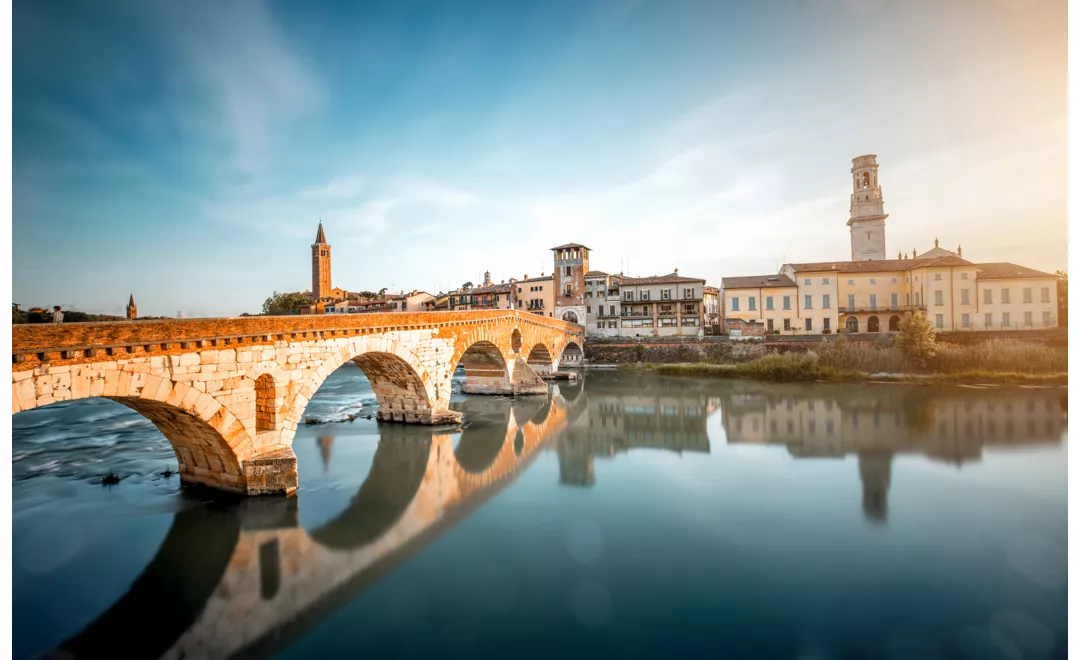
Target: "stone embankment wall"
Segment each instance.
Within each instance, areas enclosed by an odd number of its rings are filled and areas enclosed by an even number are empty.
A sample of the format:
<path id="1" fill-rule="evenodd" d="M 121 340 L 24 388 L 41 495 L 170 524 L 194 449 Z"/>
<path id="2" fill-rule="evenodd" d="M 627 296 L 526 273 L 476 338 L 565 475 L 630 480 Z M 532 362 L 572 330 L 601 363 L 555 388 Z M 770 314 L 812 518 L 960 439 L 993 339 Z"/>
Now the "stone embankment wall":
<path id="1" fill-rule="evenodd" d="M 823 340 L 834 341 L 839 337 L 845 337 L 848 341 L 874 343 L 890 341 L 892 334 L 862 334 L 853 335 L 805 336 L 787 336 L 782 340 L 733 340 L 723 336 L 700 338 L 694 341 L 653 338 L 637 340 L 625 338 L 586 341 L 585 357 L 589 364 L 653 363 L 658 364 L 704 362 L 744 362 L 753 360 L 770 353 L 804 352 L 816 348 Z M 1068 347 L 1067 328 L 1053 330 L 1018 332 L 961 332 L 939 333 L 938 342 L 968 346 L 997 339 L 1018 340 L 1054 347 Z"/>

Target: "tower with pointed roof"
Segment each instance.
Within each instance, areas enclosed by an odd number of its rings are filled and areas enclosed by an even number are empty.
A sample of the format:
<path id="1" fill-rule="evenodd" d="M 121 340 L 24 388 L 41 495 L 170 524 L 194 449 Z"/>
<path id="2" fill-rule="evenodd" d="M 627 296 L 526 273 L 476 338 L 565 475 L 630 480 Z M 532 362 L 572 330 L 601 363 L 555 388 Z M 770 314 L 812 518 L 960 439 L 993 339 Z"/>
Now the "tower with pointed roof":
<path id="1" fill-rule="evenodd" d="M 129 294 L 129 301 L 126 308 L 126 318 L 129 320 L 133 320 L 137 318 L 137 307 L 133 298 L 133 294 Z"/>
<path id="2" fill-rule="evenodd" d="M 311 246 L 312 262 L 312 295 L 317 300 L 322 300 L 331 297 L 331 247 L 327 242 L 322 224 L 320 220 L 315 241 Z"/>
<path id="3" fill-rule="evenodd" d="M 850 206 L 850 217 L 847 223 L 850 229 L 851 257 L 852 261 L 873 260 L 881 260 L 886 258 L 885 234 L 885 220 L 888 215 L 884 213 L 882 191 L 878 181 L 878 165 L 874 154 L 855 157 L 852 162 L 853 189 Z"/>

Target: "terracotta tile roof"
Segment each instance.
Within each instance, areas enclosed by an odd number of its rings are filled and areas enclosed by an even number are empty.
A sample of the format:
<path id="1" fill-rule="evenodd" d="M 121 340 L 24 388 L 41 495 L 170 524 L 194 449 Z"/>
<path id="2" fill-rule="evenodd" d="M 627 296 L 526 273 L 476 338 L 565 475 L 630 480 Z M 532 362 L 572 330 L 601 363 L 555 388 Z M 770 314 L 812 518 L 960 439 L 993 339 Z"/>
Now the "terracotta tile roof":
<path id="1" fill-rule="evenodd" d="M 622 277 L 621 281 L 623 285 L 641 285 L 704 282 L 704 278 L 693 278 L 681 276 L 675 273 L 672 273 L 667 275 L 643 277 L 642 278 Z"/>
<path id="2" fill-rule="evenodd" d="M 1053 274 L 1047 273 L 1007 262 L 996 262 L 992 263 L 984 263 L 976 264 L 977 268 L 977 279 L 1015 279 L 1038 278 L 1050 278 L 1055 277 Z"/>
<path id="3" fill-rule="evenodd" d="M 792 279 L 785 275 L 757 275 L 755 276 L 727 277 L 722 278 L 722 286 L 725 290 L 729 289 L 746 288 L 766 288 L 789 287 L 796 287 L 796 283 Z"/>
<path id="4" fill-rule="evenodd" d="M 582 244 L 572 243 L 567 244 L 551 248 L 551 250 L 559 250 L 568 249 L 579 248 L 590 249 Z"/>
<path id="5" fill-rule="evenodd" d="M 859 273 L 912 270 L 925 267 L 970 266 L 975 264 L 959 257 L 939 257 L 926 259 L 902 259 L 880 260 L 795 263 L 784 265 L 790 267 L 796 272 L 810 272 L 831 271 L 849 273 Z"/>
<path id="6" fill-rule="evenodd" d="M 596 270 L 592 270 L 585 273 L 585 277 L 606 277 L 610 275 L 605 272 Z"/>

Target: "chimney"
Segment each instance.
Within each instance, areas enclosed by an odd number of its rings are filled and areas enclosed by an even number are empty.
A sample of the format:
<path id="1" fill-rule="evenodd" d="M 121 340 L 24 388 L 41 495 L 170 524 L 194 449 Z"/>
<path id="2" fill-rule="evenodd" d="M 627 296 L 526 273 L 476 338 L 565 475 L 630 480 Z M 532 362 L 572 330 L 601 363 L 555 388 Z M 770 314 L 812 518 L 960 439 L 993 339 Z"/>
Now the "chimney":
<path id="1" fill-rule="evenodd" d="M 524 279 L 527 280 L 529 279 L 529 277 L 527 273 L 524 275 Z"/>
<path id="2" fill-rule="evenodd" d="M 958 244 L 957 253 L 958 256 L 962 256 L 962 246 Z"/>
<path id="3" fill-rule="evenodd" d="M 677 276 L 679 271 L 680 270 L 676 267 L 674 270 L 674 274 Z"/>

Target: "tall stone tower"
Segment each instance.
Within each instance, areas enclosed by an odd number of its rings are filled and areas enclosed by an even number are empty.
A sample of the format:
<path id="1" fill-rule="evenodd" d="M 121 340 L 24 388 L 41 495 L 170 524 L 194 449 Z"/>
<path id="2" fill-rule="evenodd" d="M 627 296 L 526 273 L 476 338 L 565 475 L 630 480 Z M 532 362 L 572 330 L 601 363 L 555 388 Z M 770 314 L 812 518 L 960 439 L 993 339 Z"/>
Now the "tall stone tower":
<path id="1" fill-rule="evenodd" d="M 589 248 L 583 245 L 572 243 L 553 248 L 555 269 L 553 279 L 555 303 L 555 318 L 585 325 L 586 321 L 585 292 L 585 274 L 589 269 Z"/>
<path id="2" fill-rule="evenodd" d="M 315 242 L 312 246 L 312 294 L 317 301 L 331 296 L 331 258 L 330 254 L 331 246 L 327 243 L 322 224 L 320 220 Z"/>
<path id="3" fill-rule="evenodd" d="M 849 227 L 851 236 L 851 257 L 852 261 L 863 260 L 880 260 L 886 258 L 885 234 L 885 220 L 887 216 L 883 210 L 882 192 L 878 179 L 878 166 L 875 155 L 871 154 L 854 158 L 851 171 L 853 178 L 853 192 L 851 196 Z"/>
<path id="4" fill-rule="evenodd" d="M 137 311 L 137 307 L 133 298 L 133 294 L 129 294 L 129 302 L 126 308 L 126 317 L 128 320 L 132 320 L 136 319 L 138 315 Z"/>

